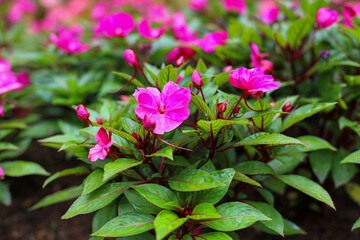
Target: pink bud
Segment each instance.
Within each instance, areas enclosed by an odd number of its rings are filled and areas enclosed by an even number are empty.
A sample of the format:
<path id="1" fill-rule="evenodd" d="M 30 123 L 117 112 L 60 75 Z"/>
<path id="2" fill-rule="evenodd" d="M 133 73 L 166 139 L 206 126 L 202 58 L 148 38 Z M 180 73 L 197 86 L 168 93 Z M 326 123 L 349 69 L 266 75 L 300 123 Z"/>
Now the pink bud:
<path id="1" fill-rule="evenodd" d="M 229 66 L 224 67 L 222 71 L 224 72 L 228 72 L 232 70 L 233 68 L 233 66 L 231 65 L 227 65 Z"/>
<path id="2" fill-rule="evenodd" d="M 282 111 L 285 112 L 290 112 L 292 105 L 291 107 L 291 102 L 289 101 L 287 102 L 286 102 L 282 108 Z"/>
<path id="3" fill-rule="evenodd" d="M 184 64 L 185 59 L 184 56 L 180 56 L 176 61 L 176 65 L 178 66 L 182 66 L 180 65 Z"/>
<path id="4" fill-rule="evenodd" d="M 4 179 L 5 175 L 5 174 L 2 168 L 0 166 L 0 179 Z"/>
<path id="5" fill-rule="evenodd" d="M 233 112 L 236 113 L 238 113 L 240 111 L 241 107 L 239 104 L 238 106 L 236 106 Z"/>
<path id="6" fill-rule="evenodd" d="M 324 8 L 320 8 L 317 13 L 316 17 L 316 21 L 320 29 L 321 28 L 328 28 L 332 25 L 338 21 L 338 13 L 334 10 L 330 10 L 332 9 L 326 7 Z"/>
<path id="7" fill-rule="evenodd" d="M 149 131 L 153 131 L 154 130 L 156 126 L 156 122 L 153 116 L 151 115 L 153 114 L 145 114 L 143 124 L 145 129 Z"/>
<path id="8" fill-rule="evenodd" d="M 200 89 L 201 89 L 202 85 L 203 87 L 203 82 L 202 78 L 200 74 L 197 70 L 194 70 L 194 71 L 191 78 L 193 84 L 195 88 Z"/>
<path id="9" fill-rule="evenodd" d="M 4 106 L 0 105 L 0 117 L 4 117 Z"/>
<path id="10" fill-rule="evenodd" d="M 99 124 L 103 124 L 103 122 L 102 118 L 96 118 L 96 122 Z"/>
<path id="11" fill-rule="evenodd" d="M 137 67 L 138 65 L 138 60 L 137 56 L 134 51 L 130 49 L 126 49 L 124 52 L 124 58 L 131 68 L 132 67 Z"/>
<path id="12" fill-rule="evenodd" d="M 179 84 L 183 78 L 180 74 L 179 76 L 178 74 L 176 84 Z"/>
<path id="13" fill-rule="evenodd" d="M 121 101 L 129 101 L 129 99 L 130 99 L 128 95 L 121 95 L 120 98 Z"/>
<path id="14" fill-rule="evenodd" d="M 77 113 L 78 119 L 81 121 L 88 121 L 90 115 L 88 111 L 87 110 L 84 105 L 80 104 L 80 106 L 79 104 L 76 111 Z"/>
<path id="15" fill-rule="evenodd" d="M 274 106 L 275 104 L 275 102 L 270 102 L 269 104 L 270 106 Z"/>
<path id="16" fill-rule="evenodd" d="M 218 103 L 217 105 L 219 114 L 220 113 L 221 114 L 225 112 L 227 108 L 227 103 L 223 102 L 224 103 Z"/>

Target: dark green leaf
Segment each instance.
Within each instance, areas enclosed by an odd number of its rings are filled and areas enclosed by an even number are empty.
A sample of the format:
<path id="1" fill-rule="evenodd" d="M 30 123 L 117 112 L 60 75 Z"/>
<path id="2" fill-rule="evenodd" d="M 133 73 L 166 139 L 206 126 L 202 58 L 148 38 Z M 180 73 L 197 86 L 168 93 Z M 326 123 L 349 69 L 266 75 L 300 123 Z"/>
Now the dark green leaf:
<path id="1" fill-rule="evenodd" d="M 210 233 L 201 234 L 197 236 L 195 236 L 195 240 L 205 240 L 203 239 L 210 240 L 234 240 L 226 234 L 221 232 L 212 232 Z"/>
<path id="2" fill-rule="evenodd" d="M 159 72 L 159 73 L 158 83 L 161 90 L 167 82 L 172 81 L 176 83 L 177 77 L 177 73 L 173 66 L 172 65 L 168 65 Z"/>
<path id="3" fill-rule="evenodd" d="M 162 210 L 157 216 L 154 221 L 154 225 L 156 233 L 156 240 L 160 240 L 164 238 L 164 237 L 172 232 L 178 228 L 183 224 L 186 222 L 187 218 L 180 218 L 174 213 L 168 210 Z"/>
<path id="4" fill-rule="evenodd" d="M 215 120 L 216 118 L 214 114 L 213 114 L 211 110 L 208 106 L 198 95 L 192 94 L 191 101 L 202 114 L 207 117 L 211 120 Z"/>
<path id="5" fill-rule="evenodd" d="M 11 194 L 8 187 L 4 182 L 0 181 L 0 203 L 5 204 L 3 205 L 9 206 L 11 203 Z"/>
<path id="6" fill-rule="evenodd" d="M 310 151 L 314 151 L 318 150 L 327 149 L 334 151 L 336 151 L 336 148 L 331 145 L 330 143 L 323 139 L 315 136 L 307 135 L 309 136 L 303 136 L 296 138 L 299 140 L 304 143 L 309 147 L 307 148 L 303 147 L 302 150 L 303 151 L 305 152 Z"/>
<path id="7" fill-rule="evenodd" d="M 301 43 L 303 39 L 310 31 L 312 29 L 313 23 L 312 19 L 309 17 L 304 17 L 304 18 L 296 20 L 290 25 L 287 31 L 287 41 L 289 45 L 292 49 L 295 49 L 300 46 Z"/>
<path id="8" fill-rule="evenodd" d="M 92 225 L 92 231 L 94 232 L 98 230 L 108 222 L 116 216 L 116 203 L 113 202 L 107 206 L 101 209 L 94 215 Z"/>
<path id="9" fill-rule="evenodd" d="M 247 183 L 251 185 L 257 186 L 258 187 L 262 187 L 261 184 L 250 178 L 244 174 L 239 172 L 236 172 L 235 177 L 234 175 L 234 179 L 239 181 Z"/>
<path id="10" fill-rule="evenodd" d="M 354 230 L 360 228 L 360 217 L 354 224 L 351 230 L 353 231 Z"/>
<path id="11" fill-rule="evenodd" d="M 222 216 L 218 214 L 213 204 L 207 203 L 201 203 L 197 205 L 196 205 L 191 214 L 189 217 L 190 218 L 195 220 L 208 219 L 221 218 Z"/>
<path id="12" fill-rule="evenodd" d="M 108 163 L 105 165 L 104 170 L 103 180 L 104 182 L 108 180 L 114 176 L 114 175 L 132 167 L 139 165 L 143 162 L 135 159 L 120 158 L 122 159 L 117 159 L 116 161 Z"/>
<path id="13" fill-rule="evenodd" d="M 45 180 L 45 181 L 43 185 L 43 189 L 45 187 L 51 182 L 57 179 L 65 176 L 74 175 L 83 175 L 89 173 L 89 170 L 85 167 L 81 166 L 73 168 L 64 170 L 56 173 L 51 176 Z"/>
<path id="14" fill-rule="evenodd" d="M 360 150 L 357 151 L 352 153 L 345 158 L 340 162 L 341 164 L 346 163 L 353 163 L 360 164 Z"/>
<path id="15" fill-rule="evenodd" d="M 274 170 L 268 164 L 258 161 L 247 161 L 236 165 L 236 170 L 241 173 L 250 175 L 263 174 L 274 174 Z"/>
<path id="16" fill-rule="evenodd" d="M 243 146 L 264 145 L 294 145 L 292 144 L 305 145 L 302 142 L 294 138 L 289 137 L 281 134 L 273 133 L 272 134 L 264 132 L 260 132 L 255 134 L 254 134 L 244 139 L 236 144 L 238 146 Z"/>
<path id="17" fill-rule="evenodd" d="M 314 152 L 311 152 L 309 156 L 312 169 L 316 176 L 319 180 L 320 184 L 324 182 L 331 169 L 332 163 L 332 153 L 328 151 L 318 151 Z"/>

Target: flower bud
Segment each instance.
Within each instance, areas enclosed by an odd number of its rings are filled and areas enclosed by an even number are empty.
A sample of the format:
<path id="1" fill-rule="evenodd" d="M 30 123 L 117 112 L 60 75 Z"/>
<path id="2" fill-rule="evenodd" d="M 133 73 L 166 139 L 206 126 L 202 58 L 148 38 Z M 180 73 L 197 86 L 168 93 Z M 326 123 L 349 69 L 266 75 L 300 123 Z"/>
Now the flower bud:
<path id="1" fill-rule="evenodd" d="M 102 118 L 96 118 L 96 122 L 99 124 L 103 124 L 103 122 Z"/>
<path id="2" fill-rule="evenodd" d="M 156 123 L 154 117 L 153 118 L 152 114 L 145 114 L 143 124 L 145 129 L 149 131 L 153 131 L 155 129 L 156 125 Z"/>
<path id="3" fill-rule="evenodd" d="M 240 111 L 241 107 L 239 104 L 238 106 L 236 106 L 233 112 L 236 113 L 238 113 Z"/>
<path id="4" fill-rule="evenodd" d="M 138 65 L 138 60 L 137 56 L 134 51 L 130 49 L 126 49 L 124 52 L 124 58 L 126 62 L 127 62 L 130 67 L 137 67 Z"/>
<path id="5" fill-rule="evenodd" d="M 194 70 L 194 71 L 191 78 L 193 84 L 195 88 L 199 89 L 197 90 L 201 89 L 202 85 L 203 87 L 203 82 L 202 78 L 200 74 L 197 70 Z"/>
<path id="6" fill-rule="evenodd" d="M 5 174 L 2 168 L 0 166 L 0 179 L 4 179 L 5 175 Z"/>
<path id="7" fill-rule="evenodd" d="M 222 114 L 226 111 L 227 107 L 227 103 L 223 102 L 224 103 L 218 103 L 217 105 L 218 109 L 218 113 Z"/>
<path id="8" fill-rule="evenodd" d="M 224 72 L 228 72 L 232 71 L 233 67 L 232 65 L 229 65 L 225 67 L 221 70 Z"/>
<path id="9" fill-rule="evenodd" d="M 183 78 L 180 74 L 179 76 L 178 74 L 176 84 L 179 84 L 180 82 Z"/>
<path id="10" fill-rule="evenodd" d="M 90 115 L 88 111 L 87 110 L 84 105 L 80 104 L 80 106 L 79 104 L 76 111 L 77 113 L 78 119 L 81 121 L 88 121 Z"/>
<path id="11" fill-rule="evenodd" d="M 180 65 L 184 64 L 185 61 L 184 56 L 180 56 L 176 61 L 176 65 L 178 66 L 182 66 Z"/>
<path id="12" fill-rule="evenodd" d="M 338 15 L 337 11 L 333 10 L 329 9 L 331 8 L 324 7 L 326 8 L 320 8 L 317 13 L 316 17 L 316 21 L 320 29 L 321 28 L 328 28 L 332 25 L 338 21 Z"/>
<path id="13" fill-rule="evenodd" d="M 285 112 L 290 112 L 292 105 L 291 107 L 291 102 L 289 101 L 287 102 L 286 102 L 282 108 L 282 111 Z"/>

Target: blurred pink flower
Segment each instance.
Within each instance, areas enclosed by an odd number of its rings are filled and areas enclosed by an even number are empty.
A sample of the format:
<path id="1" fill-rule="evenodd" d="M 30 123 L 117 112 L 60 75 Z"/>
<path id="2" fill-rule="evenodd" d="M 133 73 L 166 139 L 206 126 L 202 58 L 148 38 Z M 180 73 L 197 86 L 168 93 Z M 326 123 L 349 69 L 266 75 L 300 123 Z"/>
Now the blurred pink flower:
<path id="1" fill-rule="evenodd" d="M 149 21 L 146 20 L 146 19 L 142 19 L 138 25 L 138 31 L 140 35 L 148 39 L 152 40 L 156 39 L 160 37 L 164 34 L 165 30 L 165 28 L 164 27 L 156 28 L 151 28 Z"/>
<path id="2" fill-rule="evenodd" d="M 98 20 L 106 16 L 108 13 L 110 9 L 110 6 L 107 2 L 103 1 L 99 1 L 93 8 L 91 11 L 91 18 L 94 20 Z"/>
<path id="3" fill-rule="evenodd" d="M 180 74 L 177 76 L 176 84 L 179 84 L 183 78 Z"/>
<path id="4" fill-rule="evenodd" d="M 95 147 L 91 148 L 89 152 L 88 159 L 91 161 L 96 161 L 99 159 L 104 160 L 106 157 L 114 141 L 110 139 L 112 134 L 113 133 L 109 132 L 109 136 L 104 128 L 100 128 L 96 135 L 95 136 L 95 140 L 97 141 L 97 145 L 96 143 Z"/>
<path id="5" fill-rule="evenodd" d="M 259 10 L 260 16 L 263 20 L 265 23 L 270 24 L 278 20 L 278 16 L 280 12 L 280 11 L 279 7 L 275 4 L 273 0 L 262 0 L 259 5 Z"/>
<path id="6" fill-rule="evenodd" d="M 319 28 L 328 28 L 332 25 L 338 21 L 338 15 L 337 11 L 333 10 L 329 9 L 331 8 L 324 7 L 326 8 L 320 8 L 317 12 L 316 19 L 317 25 L 318 23 Z"/>
<path id="7" fill-rule="evenodd" d="M 247 8 L 245 0 L 223 0 L 223 4 L 226 11 L 236 11 L 240 14 L 242 14 L 246 12 Z"/>
<path id="8" fill-rule="evenodd" d="M 179 88 L 179 86 L 170 80 L 168 83 L 166 83 L 161 93 L 157 88 L 149 87 L 145 88 L 138 88 L 133 95 L 138 103 L 138 105 L 135 110 L 136 115 L 143 120 L 146 114 L 151 114 L 156 124 L 154 131 L 154 133 L 159 134 L 164 134 L 164 132 L 168 132 L 178 127 L 184 120 L 188 118 L 190 114 L 189 107 L 189 103 L 191 99 L 191 92 L 189 88 Z"/>
<path id="9" fill-rule="evenodd" d="M 55 44 L 58 48 L 67 53 L 71 54 L 75 54 L 85 52 L 89 50 L 91 45 L 87 44 L 83 44 L 79 38 L 72 30 L 65 29 L 61 29 L 58 34 L 51 34 L 50 37 L 51 42 Z"/>
<path id="10" fill-rule="evenodd" d="M 271 61 L 262 58 L 267 57 L 271 55 L 264 53 L 260 53 L 258 46 L 254 43 L 251 42 L 250 44 L 251 52 L 250 51 L 251 65 L 253 67 L 258 67 L 262 69 L 264 73 L 269 73 L 272 71 L 273 65 Z"/>
<path id="11" fill-rule="evenodd" d="M 43 7 L 47 8 L 51 8 L 61 4 L 62 2 L 62 0 L 39 0 L 39 2 Z"/>
<path id="12" fill-rule="evenodd" d="M 123 37 L 127 35 L 134 30 L 135 26 L 135 22 L 133 17 L 129 14 L 125 12 L 119 12 L 112 14 L 109 16 L 101 19 L 98 26 L 97 32 L 101 33 L 108 37 Z"/>
<path id="13" fill-rule="evenodd" d="M 29 0 L 14 0 L 12 5 L 8 13 L 7 17 L 10 22 L 16 22 L 20 21 L 25 13 L 34 13 L 37 11 L 37 7 L 35 3 L 33 1 Z"/>
<path id="14" fill-rule="evenodd" d="M 224 72 L 228 72 L 232 70 L 233 68 L 233 66 L 231 65 L 229 65 L 225 67 L 221 70 Z"/>
<path id="15" fill-rule="evenodd" d="M 170 23 L 171 19 L 171 15 L 166 6 L 167 5 L 159 4 L 155 4 L 147 9 L 145 16 L 146 19 L 150 22 L 157 23 L 161 23 L 167 25 Z"/>
<path id="16" fill-rule="evenodd" d="M 215 51 L 215 47 L 218 46 L 225 45 L 228 38 L 228 33 L 225 31 L 216 31 L 211 33 L 205 34 L 204 38 L 199 40 L 199 45 L 206 53 L 210 53 Z"/>
<path id="17" fill-rule="evenodd" d="M 242 67 L 231 71 L 229 79 L 230 83 L 237 88 L 244 89 L 246 92 L 251 94 L 262 93 L 278 88 L 282 84 L 279 82 L 275 82 L 271 75 L 264 75 L 263 71 L 259 68 L 247 69 Z"/>
<path id="18" fill-rule="evenodd" d="M 21 90 L 26 86 L 30 84 L 30 81 L 27 73 L 21 73 L 18 75 L 15 73 L 11 71 L 6 71 L 4 72 L 0 72 L 0 94 L 3 94 L 12 91 L 17 91 Z"/>
<path id="19" fill-rule="evenodd" d="M 4 179 L 5 175 L 4 171 L 0 166 L 0 179 Z M 3 116 L 3 111 L 2 111 L 1 110 L 2 106 L 0 106 L 0 112 L 0 116 Z M 1 111 L 2 113 L 1 115 Z"/>
<path id="20" fill-rule="evenodd" d="M 206 8 L 208 4 L 208 0 L 190 0 L 189 4 L 189 8 L 194 11 L 198 11 L 198 12 L 202 11 Z"/>
<path id="21" fill-rule="evenodd" d="M 182 60 L 182 62 L 188 60 L 190 60 L 196 53 L 196 51 L 186 46 L 181 46 L 183 47 L 178 47 L 173 49 L 166 57 L 167 61 L 174 64 L 179 65 L 181 65 L 179 60 Z"/>
<path id="22" fill-rule="evenodd" d="M 12 70 L 11 69 L 11 65 L 9 61 L 5 59 L 0 59 L 0 72 L 4 72 Z"/>
<path id="23" fill-rule="evenodd" d="M 196 32 L 191 30 L 188 26 L 187 27 L 186 20 L 184 14 L 180 12 L 177 12 L 173 14 L 172 23 L 172 30 L 175 38 L 184 42 L 189 43 L 197 41 L 197 39 Z"/>
<path id="24" fill-rule="evenodd" d="M 347 27 L 352 28 L 354 27 L 352 23 L 350 21 L 358 15 L 359 15 L 359 10 L 360 12 L 359 6 L 358 4 L 353 6 L 349 3 L 345 3 L 344 5 L 344 9 L 342 13 L 343 15 L 343 20 L 342 24 Z"/>

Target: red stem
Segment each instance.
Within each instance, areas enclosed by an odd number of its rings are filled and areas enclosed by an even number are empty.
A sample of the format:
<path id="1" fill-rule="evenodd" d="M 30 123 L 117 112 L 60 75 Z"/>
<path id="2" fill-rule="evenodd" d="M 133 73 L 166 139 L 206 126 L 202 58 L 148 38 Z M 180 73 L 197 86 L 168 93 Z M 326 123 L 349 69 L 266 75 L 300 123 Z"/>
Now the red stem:
<path id="1" fill-rule="evenodd" d="M 119 89 L 118 90 L 109 92 L 109 93 L 113 94 L 118 92 L 122 90 L 131 83 L 137 74 L 137 69 L 135 66 L 134 70 L 135 68 L 135 71 L 131 79 L 124 85 Z"/>
<path id="2" fill-rule="evenodd" d="M 152 133 L 156 139 L 157 139 L 165 144 L 175 148 L 188 151 L 193 151 L 190 149 L 184 148 L 177 146 L 174 145 L 167 142 L 159 137 L 154 133 L 152 131 Z"/>

